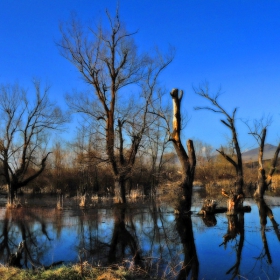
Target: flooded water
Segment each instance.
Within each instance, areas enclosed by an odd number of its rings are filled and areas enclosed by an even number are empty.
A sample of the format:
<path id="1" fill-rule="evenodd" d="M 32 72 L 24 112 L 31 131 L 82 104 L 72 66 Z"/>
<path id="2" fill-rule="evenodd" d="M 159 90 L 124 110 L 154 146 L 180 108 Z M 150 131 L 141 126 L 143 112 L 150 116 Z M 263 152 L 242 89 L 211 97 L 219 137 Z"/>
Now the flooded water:
<path id="1" fill-rule="evenodd" d="M 252 200 L 246 200 L 246 205 L 251 205 L 252 209 L 250 213 L 240 214 L 236 217 L 219 214 L 207 219 L 196 214 L 200 209 L 199 205 L 193 207 L 193 215 L 189 217 L 179 217 L 175 215 L 173 210 L 170 206 L 148 201 L 142 204 L 130 204 L 125 207 L 108 207 L 96 206 L 89 209 L 81 209 L 75 206 L 62 210 L 56 210 L 53 206 L 39 208 L 35 207 L 12 209 L 0 208 L 0 263 L 7 263 L 10 254 L 15 252 L 19 243 L 24 239 L 26 244 L 21 263 L 23 267 L 35 267 L 48 266 L 59 261 L 65 264 L 81 262 L 86 260 L 94 265 L 105 266 L 115 263 L 122 263 L 127 266 L 139 265 L 152 275 L 158 275 L 168 277 L 172 279 L 185 279 L 188 274 L 204 279 L 280 279 L 280 231 L 277 222 L 280 222 L 280 213 L 279 198 L 271 198 L 267 197 L 265 202 L 256 203 Z"/>

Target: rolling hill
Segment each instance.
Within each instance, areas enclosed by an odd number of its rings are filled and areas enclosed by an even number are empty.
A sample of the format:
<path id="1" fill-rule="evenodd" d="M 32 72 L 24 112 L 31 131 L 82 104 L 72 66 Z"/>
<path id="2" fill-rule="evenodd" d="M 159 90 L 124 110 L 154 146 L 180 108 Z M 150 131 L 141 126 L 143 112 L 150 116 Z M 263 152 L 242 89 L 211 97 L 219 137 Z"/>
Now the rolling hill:
<path id="1" fill-rule="evenodd" d="M 259 148 L 255 148 L 255 149 L 250 150 L 243 153 L 242 154 L 242 158 L 244 162 L 256 161 L 258 160 L 258 156 Z M 277 147 L 273 145 L 269 144 L 265 144 L 264 149 L 264 154 L 263 159 L 266 160 L 270 159 L 273 157 Z"/>

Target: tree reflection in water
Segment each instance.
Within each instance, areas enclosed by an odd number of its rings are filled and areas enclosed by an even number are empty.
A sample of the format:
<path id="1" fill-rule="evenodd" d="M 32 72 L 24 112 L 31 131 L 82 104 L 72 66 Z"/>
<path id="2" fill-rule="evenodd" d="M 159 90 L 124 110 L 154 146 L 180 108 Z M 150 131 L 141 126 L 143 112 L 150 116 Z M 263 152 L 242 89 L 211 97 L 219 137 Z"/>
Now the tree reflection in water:
<path id="1" fill-rule="evenodd" d="M 216 219 L 215 214 L 207 214 L 209 215 L 202 216 L 200 215 L 204 223 L 207 227 L 211 227 L 216 225 L 217 224 L 217 220 Z"/>
<path id="2" fill-rule="evenodd" d="M 244 243 L 244 214 L 245 213 L 241 212 L 237 215 L 229 215 L 227 216 L 228 220 L 228 228 L 227 233 L 223 236 L 224 242 L 219 246 L 224 245 L 226 249 L 226 247 L 229 241 L 236 240 L 236 244 L 234 248 L 236 252 L 236 263 L 225 273 L 228 274 L 232 273 L 232 278 L 230 279 L 234 279 L 236 276 L 240 275 L 240 270 L 239 272 L 241 261 L 241 256 Z M 239 240 L 236 239 L 239 234 Z"/>
<path id="3" fill-rule="evenodd" d="M 191 216 L 177 215 L 176 218 L 176 225 L 177 229 L 183 248 L 184 255 L 184 259 L 182 268 L 179 273 L 177 279 L 179 280 L 183 280 L 187 278 L 189 276 L 190 272 L 192 272 L 191 277 L 191 279 L 198 279 L 199 267 L 199 263 L 197 255 L 193 232 Z"/>
<path id="4" fill-rule="evenodd" d="M 272 210 L 271 210 L 263 199 L 257 199 L 256 202 L 257 205 L 259 210 L 260 223 L 261 227 L 261 234 L 263 245 L 264 246 L 263 251 L 257 259 L 261 260 L 266 257 L 269 264 L 272 264 L 272 260 L 269 248 L 267 239 L 266 234 L 267 217 L 270 219 L 276 235 L 279 241 L 280 241 L 280 233 L 278 225 L 274 218 Z"/>
<path id="5" fill-rule="evenodd" d="M 1 233 L 0 238 L 0 259 L 2 263 L 7 263 L 13 252 L 15 252 L 18 245 L 21 241 L 25 241 L 25 243 L 21 261 L 18 266 L 23 267 L 42 267 L 41 259 L 48 249 L 50 245 L 49 242 L 51 239 L 47 231 L 46 225 L 43 219 L 35 212 L 29 209 L 25 209 L 21 208 L 17 209 L 9 209 L 9 208 L 5 210 L 4 218 L 1 222 L 1 226 L 0 229 Z"/>
<path id="6" fill-rule="evenodd" d="M 149 206 L 148 212 L 145 216 L 141 230 L 141 235 L 142 243 L 145 248 L 144 265 L 145 265 L 144 269 L 152 275 L 156 275 L 159 277 L 172 277 L 177 274 L 181 263 L 181 257 L 180 259 L 181 249 L 180 244 L 175 226 L 174 218 L 173 214 L 166 214 L 171 210 L 153 200 Z"/>
<path id="7" fill-rule="evenodd" d="M 244 214 L 242 212 L 236 215 L 227 216 L 228 220 L 228 228 L 227 233 L 223 236 L 224 242 L 219 246 L 224 245 L 225 249 L 229 241 L 236 241 L 234 248 L 236 252 L 236 262 L 225 274 L 232 274 L 232 280 L 236 277 L 241 277 L 240 270 L 242 251 L 244 244 L 245 237 L 244 222 Z M 274 218 L 272 211 L 267 205 L 263 199 L 256 200 L 256 205 L 258 206 L 261 229 L 261 234 L 263 245 L 263 249 L 260 255 L 255 259 L 258 261 L 262 261 L 262 259 L 266 258 L 269 265 L 272 264 L 272 260 L 271 255 L 269 249 L 266 233 L 267 218 L 268 216 L 273 226 L 276 236 L 280 242 L 280 233 L 278 225 Z M 237 238 L 239 235 L 239 241 Z"/>
<path id="8" fill-rule="evenodd" d="M 253 210 L 250 214 L 240 213 L 236 216 L 227 216 L 223 214 L 203 217 L 194 214 L 190 216 L 184 215 L 174 215 L 174 209 L 155 201 L 146 201 L 142 204 L 128 204 L 124 206 L 110 206 L 84 209 L 74 208 L 59 211 L 49 208 L 40 208 L 0 209 L 0 263 L 7 263 L 11 254 L 15 253 L 20 242 L 25 240 L 26 246 L 23 252 L 21 262 L 21 267 L 47 267 L 54 262 L 62 261 L 66 264 L 86 261 L 93 265 L 106 266 L 110 264 L 119 264 L 135 268 L 139 267 L 151 275 L 169 279 L 231 279 L 241 277 L 248 279 L 263 279 L 266 273 L 269 279 L 279 279 L 280 269 L 277 259 L 279 249 L 280 231 L 271 210 L 264 201 L 258 201 L 252 206 Z M 275 216 L 279 218 L 280 208 L 273 209 Z M 223 245 L 227 250 L 221 249 L 218 245 Z M 244 215 L 248 216 L 245 221 Z"/>
<path id="9" fill-rule="evenodd" d="M 132 261 L 137 265 L 141 265 L 141 260 L 140 249 L 138 245 L 136 232 L 131 217 L 127 220 L 130 222 L 130 229 L 134 234 L 130 233 L 126 226 L 125 221 L 126 207 L 121 205 L 114 207 L 114 228 L 111 241 L 110 246 L 108 257 L 108 263 L 111 264 L 115 263 L 119 259 L 125 259 L 125 254 L 127 247 L 130 251 L 130 255 L 132 256 Z"/>
<path id="10" fill-rule="evenodd" d="M 174 217 L 173 210 L 153 200 L 149 205 L 149 212 L 144 216 L 142 228 L 138 228 L 138 232 L 140 232 L 140 238 L 144 253 L 142 256 L 144 261 L 144 269 L 151 275 L 155 275 L 164 279 L 186 279 L 192 270 L 192 279 L 197 279 L 199 265 L 194 240 L 191 216 L 181 214 Z"/>
<path id="11" fill-rule="evenodd" d="M 79 222 L 79 244 L 77 248 L 84 261 L 90 259 L 93 264 L 104 265 L 120 263 L 127 261 L 131 265 L 141 265 L 141 251 L 139 245 L 138 239 L 132 217 L 133 213 L 126 205 L 113 205 L 113 226 L 111 236 L 105 236 L 97 231 L 100 225 L 99 217 L 97 208 L 87 216 L 86 210 L 80 217 Z"/>

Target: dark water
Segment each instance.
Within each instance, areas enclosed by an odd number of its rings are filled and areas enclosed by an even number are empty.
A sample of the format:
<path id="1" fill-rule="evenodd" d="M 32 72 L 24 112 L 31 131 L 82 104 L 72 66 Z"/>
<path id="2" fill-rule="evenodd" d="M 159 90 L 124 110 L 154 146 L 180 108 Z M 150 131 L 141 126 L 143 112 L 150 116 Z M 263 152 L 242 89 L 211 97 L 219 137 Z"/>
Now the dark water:
<path id="1" fill-rule="evenodd" d="M 252 209 L 251 213 L 240 214 L 236 217 L 230 217 L 223 214 L 219 214 L 207 220 L 195 214 L 200 209 L 199 205 L 193 208 L 194 213 L 191 218 L 175 216 L 172 208 L 165 205 L 149 202 L 128 205 L 126 208 L 114 207 L 101 208 L 101 206 L 85 210 L 77 208 L 58 210 L 52 207 L 37 208 L 37 207 L 13 209 L 0 208 L 0 263 L 6 263 L 10 254 L 15 252 L 20 241 L 25 240 L 26 246 L 21 263 L 25 267 L 37 267 L 50 265 L 55 262 L 74 263 L 86 260 L 95 265 L 104 266 L 114 263 L 123 263 L 127 266 L 139 265 L 152 274 L 178 279 L 185 279 L 187 275 L 198 276 L 198 279 L 259 279 L 280 279 L 280 232 L 277 222 L 280 222 L 280 210 L 278 198 L 267 198 L 266 202 L 256 203 L 252 200 L 246 200 L 246 205 L 251 205 Z"/>

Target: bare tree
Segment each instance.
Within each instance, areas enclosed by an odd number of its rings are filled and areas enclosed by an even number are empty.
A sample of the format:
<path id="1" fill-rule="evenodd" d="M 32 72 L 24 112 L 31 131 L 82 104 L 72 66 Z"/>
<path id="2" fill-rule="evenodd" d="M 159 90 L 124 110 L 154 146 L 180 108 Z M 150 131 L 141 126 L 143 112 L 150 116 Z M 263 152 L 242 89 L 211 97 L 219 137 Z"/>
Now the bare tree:
<path id="1" fill-rule="evenodd" d="M 208 86 L 203 87 L 198 88 L 200 89 L 195 89 L 195 93 L 202 97 L 206 99 L 211 103 L 212 107 L 197 107 L 194 109 L 199 110 L 203 109 L 207 110 L 224 115 L 226 117 L 225 121 L 223 118 L 221 121 L 226 127 L 230 129 L 231 133 L 231 138 L 233 145 L 234 150 L 234 154 L 227 154 L 223 148 L 217 150 L 226 160 L 232 164 L 235 169 L 236 173 L 236 191 L 239 195 L 243 193 L 243 173 L 242 156 L 241 151 L 238 140 L 235 122 L 235 116 L 237 111 L 237 107 L 233 110 L 232 114 L 229 113 L 219 104 L 218 99 L 220 95 L 220 92 L 213 96 L 210 96 Z"/>
<path id="2" fill-rule="evenodd" d="M 155 59 L 147 55 L 141 56 L 137 54 L 137 49 L 133 40 L 134 33 L 129 33 L 120 21 L 118 13 L 114 19 L 107 13 L 109 24 L 109 31 L 100 26 L 96 29 L 89 26 L 86 31 L 81 24 L 74 19 L 65 28 L 61 28 L 62 39 L 59 45 L 62 55 L 77 67 L 83 78 L 90 86 L 94 94 L 84 94 L 67 99 L 73 111 L 86 115 L 90 119 L 96 122 L 96 126 L 103 130 L 107 159 L 111 166 L 115 179 L 115 195 L 120 202 L 126 202 L 125 193 L 125 183 L 130 176 L 141 141 L 156 115 L 149 114 L 156 97 L 154 93 L 158 92 L 157 83 L 159 75 L 173 59 L 173 53 L 166 57 L 158 55 Z M 135 101 L 132 97 L 132 91 L 136 88 L 140 93 Z"/>
<path id="3" fill-rule="evenodd" d="M 263 199 L 264 194 L 265 192 L 271 184 L 272 182 L 272 177 L 275 171 L 280 150 L 280 142 L 278 145 L 276 149 L 273 157 L 271 161 L 271 167 L 267 175 L 263 162 L 263 158 L 265 142 L 267 132 L 267 128 L 271 123 L 271 117 L 264 121 L 264 117 L 259 120 L 254 120 L 253 125 L 251 126 L 246 122 L 250 132 L 248 133 L 250 134 L 255 138 L 259 146 L 258 163 L 259 166 L 258 171 L 258 177 L 257 188 L 254 194 L 254 197 L 258 199 Z"/>
<path id="4" fill-rule="evenodd" d="M 181 142 L 181 102 L 183 95 L 183 91 L 180 91 L 180 95 L 178 89 L 173 89 L 170 94 L 172 98 L 173 104 L 173 130 L 170 136 L 170 140 L 172 142 L 177 154 L 182 167 L 182 182 L 181 180 L 182 195 L 179 201 L 179 208 L 178 206 L 180 212 L 189 212 L 191 208 L 192 199 L 193 183 L 195 171 L 196 163 L 196 159 L 195 152 L 192 140 L 188 140 L 187 143 L 188 155 Z"/>
<path id="5" fill-rule="evenodd" d="M 27 98 L 27 92 L 16 85 L 12 86 L 3 84 L 0 88 L 1 133 L 0 136 L 0 159 L 3 165 L 3 170 L 1 174 L 5 179 L 8 186 L 8 203 L 13 204 L 15 196 L 17 190 L 26 185 L 39 176 L 45 169 L 47 158 L 50 153 L 46 151 L 48 137 L 48 133 L 53 130 L 57 130 L 66 120 L 59 108 L 48 99 L 49 86 L 42 90 L 39 82 L 34 82 L 35 92 L 34 98 Z"/>
<path id="6" fill-rule="evenodd" d="M 244 195 L 243 190 L 244 179 L 243 178 L 243 167 L 241 150 L 240 148 L 236 130 L 235 119 L 237 108 L 233 110 L 232 114 L 229 113 L 222 107 L 218 101 L 219 95 L 220 97 L 220 92 L 213 96 L 210 96 L 209 91 L 208 84 L 204 87 L 200 87 L 199 89 L 195 89 L 195 93 L 202 97 L 206 99 L 210 102 L 212 106 L 198 107 L 194 109 L 198 110 L 202 109 L 212 111 L 212 112 L 224 115 L 227 118 L 220 121 L 231 131 L 231 139 L 234 151 L 232 154 L 226 153 L 223 148 L 217 150 L 235 169 L 236 175 L 235 190 L 228 193 L 222 190 L 223 195 L 229 198 L 228 203 L 228 214 L 236 214 L 238 208 L 240 208 L 243 202 Z"/>

